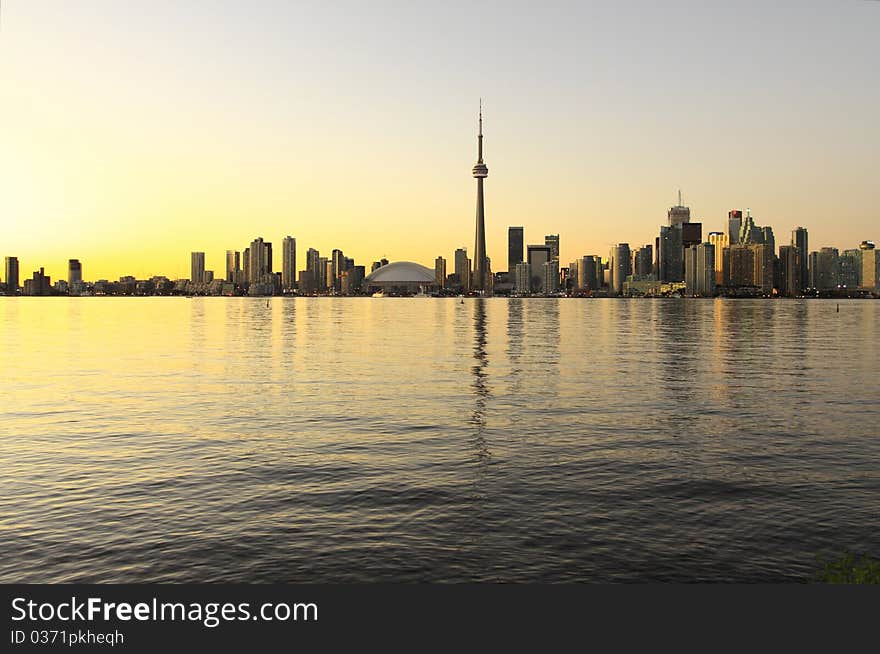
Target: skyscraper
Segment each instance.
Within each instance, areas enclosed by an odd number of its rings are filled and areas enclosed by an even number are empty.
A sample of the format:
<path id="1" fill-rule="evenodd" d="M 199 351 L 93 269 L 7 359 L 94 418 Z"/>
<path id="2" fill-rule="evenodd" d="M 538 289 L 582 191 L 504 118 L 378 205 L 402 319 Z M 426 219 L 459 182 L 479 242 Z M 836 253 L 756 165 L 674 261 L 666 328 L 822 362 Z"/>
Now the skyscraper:
<path id="1" fill-rule="evenodd" d="M 296 239 L 288 235 L 282 239 L 282 288 L 289 290 L 294 288 L 296 280 Z"/>
<path id="2" fill-rule="evenodd" d="M 7 256 L 5 259 L 5 277 L 4 277 L 7 287 L 7 292 L 10 294 L 15 294 L 18 290 L 20 281 L 19 268 L 19 263 L 17 257 L 11 256 Z"/>
<path id="3" fill-rule="evenodd" d="M 68 266 L 68 284 L 72 287 L 76 284 L 82 284 L 82 267 L 80 261 L 77 259 L 70 259 Z"/>
<path id="4" fill-rule="evenodd" d="M 837 249 L 832 247 L 823 247 L 817 252 L 810 253 L 810 261 L 809 268 L 810 276 L 809 287 L 821 290 L 828 290 L 836 288 L 838 284 L 839 253 Z"/>
<path id="5" fill-rule="evenodd" d="M 734 245 L 739 243 L 739 236 L 742 224 L 742 210 L 730 210 L 728 216 L 728 226 L 729 244 Z"/>
<path id="6" fill-rule="evenodd" d="M 523 262 L 524 258 L 524 230 L 522 226 L 511 226 L 508 230 L 508 272 L 511 277 L 511 281 L 513 281 L 513 277 L 516 273 L 516 265 Z"/>
<path id="7" fill-rule="evenodd" d="M 472 170 L 472 174 L 477 180 L 476 228 L 473 278 L 471 284 L 472 289 L 481 292 L 486 290 L 486 253 L 484 207 L 483 181 L 488 175 L 488 169 L 483 160 L 482 112 L 480 102 L 478 144 L 478 159 Z"/>
<path id="8" fill-rule="evenodd" d="M 653 273 L 653 246 L 649 244 L 638 249 L 635 254 L 634 261 L 633 275 L 639 278 L 646 278 Z"/>
<path id="9" fill-rule="evenodd" d="M 674 226 L 661 226 L 657 252 L 658 270 L 658 280 L 662 282 L 680 282 L 684 280 L 684 272 L 682 230 L 680 225 Z"/>
<path id="10" fill-rule="evenodd" d="M 799 294 L 803 285 L 800 279 L 800 267 L 798 257 L 798 248 L 794 245 L 789 246 L 779 246 L 780 283 L 779 292 L 781 294 L 793 297 Z"/>
<path id="11" fill-rule="evenodd" d="M 446 260 L 442 256 L 438 256 L 435 260 L 435 282 L 440 289 L 445 288 L 446 284 Z"/>
<path id="12" fill-rule="evenodd" d="M 716 285 L 723 285 L 723 249 L 729 246 L 729 236 L 723 232 L 710 232 L 708 236 L 708 242 L 714 246 L 715 250 L 715 267 Z"/>
<path id="13" fill-rule="evenodd" d="M 307 256 L 306 263 L 306 269 L 310 274 L 315 284 L 315 289 L 320 288 L 321 272 L 319 269 L 320 259 L 320 255 L 319 251 L 313 248 L 308 248 L 306 255 Z"/>
<path id="14" fill-rule="evenodd" d="M 862 287 L 872 291 L 876 291 L 880 290 L 880 250 L 876 249 L 874 242 L 870 241 L 863 241 L 860 245 L 862 269 L 860 277 Z"/>
<path id="15" fill-rule="evenodd" d="M 516 264 L 515 275 L 515 289 L 518 293 L 525 294 L 529 293 L 531 290 L 531 272 L 529 264 L 525 262 Z"/>
<path id="16" fill-rule="evenodd" d="M 543 245 L 527 245 L 527 262 L 529 265 L 529 272 L 531 276 L 529 288 L 530 292 L 538 293 L 542 291 L 543 287 L 543 264 L 551 260 L 551 252 L 550 247 Z"/>
<path id="17" fill-rule="evenodd" d="M 690 246 L 685 252 L 685 278 L 687 294 L 692 296 L 707 297 L 713 296 L 715 292 L 715 246 L 707 242 Z"/>
<path id="18" fill-rule="evenodd" d="M 678 205 L 671 207 L 668 211 L 668 223 L 669 227 L 690 222 L 690 208 L 682 205 L 681 192 L 679 189 L 678 196 Z"/>
<path id="19" fill-rule="evenodd" d="M 553 294 L 558 290 L 559 272 L 558 260 L 551 259 L 543 264 L 542 269 L 542 285 L 541 292 L 545 295 L 549 295 Z"/>
<path id="20" fill-rule="evenodd" d="M 550 256 L 551 260 L 559 261 L 560 245 L 559 234 L 554 235 L 545 235 L 545 245 L 550 248 Z"/>
<path id="21" fill-rule="evenodd" d="M 341 249 L 334 249 L 331 254 L 330 264 L 331 268 L 330 278 L 332 281 L 327 283 L 329 286 L 338 291 L 340 290 L 340 285 L 341 275 L 345 270 L 346 263 L 345 262 L 346 259 Z"/>
<path id="22" fill-rule="evenodd" d="M 623 292 L 623 284 L 626 280 L 628 276 L 632 274 L 632 259 L 630 247 L 628 243 L 620 243 L 612 247 L 610 252 L 611 288 L 613 291 L 619 294 Z"/>
<path id="23" fill-rule="evenodd" d="M 272 273 L 271 257 L 272 255 L 271 244 L 264 241 L 262 237 L 258 237 L 249 245 L 249 264 L 248 279 L 250 284 L 265 284 L 270 283 L 268 276 Z"/>
<path id="24" fill-rule="evenodd" d="M 190 281 L 194 283 L 201 283 L 204 281 L 205 263 L 205 252 L 191 252 L 191 274 Z"/>
<path id="25" fill-rule="evenodd" d="M 240 283 L 240 275 L 239 273 L 241 268 L 240 255 L 239 251 L 230 250 L 226 250 L 226 281 L 233 283 Z"/>
<path id="26" fill-rule="evenodd" d="M 466 248 L 460 248 L 455 251 L 454 260 L 454 273 L 458 278 L 462 291 L 467 292 L 472 288 L 472 283 L 471 262 L 467 256 Z"/>
<path id="27" fill-rule="evenodd" d="M 791 245 L 797 249 L 798 282 L 801 286 L 796 290 L 801 291 L 807 286 L 808 280 L 808 236 L 807 229 L 802 227 L 797 227 L 792 233 L 792 238 Z"/>

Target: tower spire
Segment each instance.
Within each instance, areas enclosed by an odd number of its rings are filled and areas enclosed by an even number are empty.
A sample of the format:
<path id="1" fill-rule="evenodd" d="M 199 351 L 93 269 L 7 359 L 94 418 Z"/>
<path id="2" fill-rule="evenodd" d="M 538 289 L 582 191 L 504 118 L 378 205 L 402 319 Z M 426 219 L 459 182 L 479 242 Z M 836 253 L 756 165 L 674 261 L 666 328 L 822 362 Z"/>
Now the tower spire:
<path id="1" fill-rule="evenodd" d="M 478 142 L 478 163 L 483 163 L 482 141 L 483 137 L 482 132 L 482 103 L 480 97 L 479 104 L 479 119 Z"/>

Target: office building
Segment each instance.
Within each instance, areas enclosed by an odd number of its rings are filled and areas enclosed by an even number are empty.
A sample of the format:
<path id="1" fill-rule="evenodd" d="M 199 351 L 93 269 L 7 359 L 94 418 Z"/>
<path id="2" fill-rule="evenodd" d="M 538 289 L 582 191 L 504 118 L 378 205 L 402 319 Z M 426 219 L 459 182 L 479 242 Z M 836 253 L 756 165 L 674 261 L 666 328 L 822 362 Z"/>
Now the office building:
<path id="1" fill-rule="evenodd" d="M 516 265 L 514 285 L 515 291 L 520 294 L 527 294 L 531 292 L 531 270 L 529 265 L 527 262 L 523 262 Z"/>
<path id="2" fill-rule="evenodd" d="M 5 259 L 5 274 L 4 278 L 8 294 L 13 295 L 17 293 L 20 285 L 19 262 L 17 257 L 13 256 L 7 256 Z"/>
<path id="3" fill-rule="evenodd" d="M 531 277 L 530 282 L 530 292 L 535 293 L 541 293 L 544 287 L 543 280 L 544 269 L 543 264 L 551 260 L 551 248 L 546 245 L 527 245 L 527 261 Z"/>
<path id="4" fill-rule="evenodd" d="M 632 273 L 632 257 L 629 244 L 625 243 L 621 243 L 613 246 L 610 252 L 610 272 L 611 270 L 610 284 L 611 290 L 618 294 L 623 293 L 623 284 Z"/>
<path id="5" fill-rule="evenodd" d="M 633 275 L 637 278 L 643 279 L 653 274 L 654 259 L 653 258 L 653 246 L 648 244 L 639 248 L 636 252 L 634 258 Z"/>
<path id="6" fill-rule="evenodd" d="M 874 242 L 870 241 L 863 241 L 860 245 L 862 270 L 860 280 L 861 287 L 875 292 L 880 290 L 880 255 L 880 250 L 876 249 Z"/>
<path id="7" fill-rule="evenodd" d="M 472 278 L 471 261 L 468 257 L 466 248 L 458 248 L 454 254 L 454 273 L 463 292 L 469 292 L 471 289 Z"/>
<path id="8" fill-rule="evenodd" d="M 442 256 L 438 256 L 435 260 L 435 283 L 439 289 L 445 288 L 446 284 L 446 260 Z"/>
<path id="9" fill-rule="evenodd" d="M 739 239 L 742 223 L 742 210 L 730 210 L 728 214 L 728 227 L 729 245 L 734 245 L 739 244 Z"/>
<path id="10" fill-rule="evenodd" d="M 77 259 L 70 259 L 68 263 L 68 283 L 69 287 L 73 287 L 75 285 L 81 286 L 83 281 L 82 272 L 82 267 L 80 261 Z"/>
<path id="11" fill-rule="evenodd" d="M 42 266 L 39 270 L 34 272 L 32 278 L 24 280 L 23 295 L 28 296 L 46 296 L 51 294 L 51 282 L 50 278 L 44 274 L 44 269 Z"/>
<path id="12" fill-rule="evenodd" d="M 512 278 L 516 272 L 516 266 L 524 261 L 524 230 L 522 226 L 512 226 L 508 228 L 508 272 Z"/>
<path id="13" fill-rule="evenodd" d="M 792 233 L 791 245 L 796 248 L 796 254 L 798 270 L 798 274 L 797 278 L 800 285 L 798 291 L 804 290 L 809 280 L 808 273 L 808 238 L 807 229 L 802 227 L 797 227 Z"/>
<path id="14" fill-rule="evenodd" d="M 600 282 L 600 278 L 602 271 L 600 258 L 597 256 L 584 256 L 580 261 L 578 267 L 578 287 L 580 291 L 595 291 L 601 286 Z"/>
<path id="15" fill-rule="evenodd" d="M 545 235 L 545 245 L 550 248 L 550 259 L 559 262 L 560 250 L 560 238 L 559 233 L 555 235 Z"/>
<path id="16" fill-rule="evenodd" d="M 830 247 L 824 247 L 817 251 L 810 253 L 808 269 L 810 277 L 808 287 L 819 290 L 830 290 L 836 288 L 839 283 L 839 275 L 838 273 L 840 257 L 837 249 Z"/>
<path id="17" fill-rule="evenodd" d="M 296 282 L 296 274 L 297 270 L 296 263 L 296 239 L 289 235 L 282 238 L 282 266 L 281 273 L 282 277 L 281 282 L 283 289 L 288 290 L 294 289 Z"/>
<path id="18" fill-rule="evenodd" d="M 240 252 L 232 250 L 226 250 L 226 262 L 225 281 L 236 284 L 241 282 L 240 276 L 241 264 Z"/>
<path id="19" fill-rule="evenodd" d="M 715 267 L 716 285 L 723 285 L 723 263 L 724 249 L 730 246 L 728 235 L 725 232 L 710 232 L 707 239 L 715 248 Z"/>
<path id="20" fill-rule="evenodd" d="M 794 245 L 780 246 L 779 251 L 779 268 L 780 272 L 779 293 L 791 297 L 798 296 L 801 292 L 803 285 L 800 279 L 801 269 L 800 262 L 798 256 L 798 248 Z"/>
<path id="21" fill-rule="evenodd" d="M 205 261 L 205 252 L 191 252 L 191 274 L 190 281 L 194 283 L 204 283 Z"/>
<path id="22" fill-rule="evenodd" d="M 660 235 L 657 241 L 657 272 L 658 280 L 662 282 L 682 282 L 684 278 L 683 251 L 682 230 L 680 225 L 674 226 L 663 226 L 660 230 Z"/>
<path id="23" fill-rule="evenodd" d="M 542 268 L 542 283 L 541 292 L 545 295 L 551 295 L 557 292 L 559 279 L 559 269 L 558 260 L 551 260 L 543 263 Z"/>
<path id="24" fill-rule="evenodd" d="M 715 246 L 707 242 L 697 245 L 692 245 L 685 250 L 685 275 L 686 291 L 689 296 L 710 297 L 714 295 L 715 289 Z"/>

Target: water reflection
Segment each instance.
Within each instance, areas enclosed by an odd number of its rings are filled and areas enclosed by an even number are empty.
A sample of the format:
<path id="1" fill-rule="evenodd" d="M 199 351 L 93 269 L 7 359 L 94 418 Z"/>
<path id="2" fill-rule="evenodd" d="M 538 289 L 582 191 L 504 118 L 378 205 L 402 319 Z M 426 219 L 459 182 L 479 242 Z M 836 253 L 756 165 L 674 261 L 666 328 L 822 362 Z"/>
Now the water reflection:
<path id="1" fill-rule="evenodd" d="M 474 338 L 473 357 L 475 361 L 471 368 L 473 376 L 472 387 L 474 394 L 474 407 L 470 421 L 474 428 L 474 443 L 478 460 L 482 463 L 486 461 L 490 455 L 486 440 L 486 417 L 487 405 L 491 394 L 486 369 L 488 365 L 487 344 L 487 332 L 486 299 L 476 297 L 474 311 Z"/>

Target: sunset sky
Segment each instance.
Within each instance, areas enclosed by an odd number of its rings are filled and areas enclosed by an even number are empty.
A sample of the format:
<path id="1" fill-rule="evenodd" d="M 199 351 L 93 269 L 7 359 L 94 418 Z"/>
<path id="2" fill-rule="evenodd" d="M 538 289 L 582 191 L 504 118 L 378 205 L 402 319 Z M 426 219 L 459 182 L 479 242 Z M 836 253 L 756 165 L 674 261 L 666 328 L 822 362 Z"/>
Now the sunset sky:
<path id="1" fill-rule="evenodd" d="M 243 250 L 256 235 L 278 244 L 287 233 L 297 238 L 301 269 L 306 248 L 340 249 L 363 265 L 383 256 L 431 265 L 437 254 L 451 259 L 456 246 L 473 251 L 477 104 L 484 98 L 487 243 L 494 270 L 505 270 L 507 225 L 524 225 L 527 243 L 543 242 L 544 234 L 560 233 L 562 265 L 583 254 L 607 255 L 613 242 L 651 243 L 679 189 L 705 232 L 725 229 L 728 209 L 750 207 L 757 223 L 772 225 L 779 245 L 797 224 L 809 228 L 810 247 L 856 247 L 862 239 L 880 240 L 880 2 L 628 3 L 249 2 L 4 0 L 0 37 L 0 256 L 18 255 L 23 279 L 41 265 L 53 278 L 66 277 L 67 258 L 81 258 L 86 280 L 124 275 L 187 277 L 190 250 L 205 250 L 208 267 L 222 274 L 225 249 Z"/>

